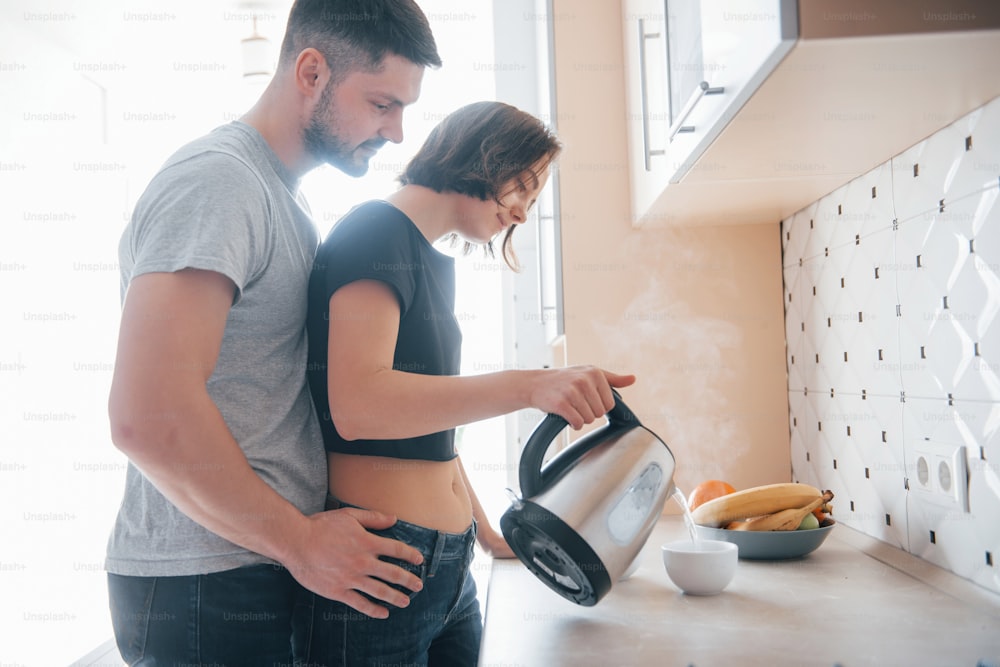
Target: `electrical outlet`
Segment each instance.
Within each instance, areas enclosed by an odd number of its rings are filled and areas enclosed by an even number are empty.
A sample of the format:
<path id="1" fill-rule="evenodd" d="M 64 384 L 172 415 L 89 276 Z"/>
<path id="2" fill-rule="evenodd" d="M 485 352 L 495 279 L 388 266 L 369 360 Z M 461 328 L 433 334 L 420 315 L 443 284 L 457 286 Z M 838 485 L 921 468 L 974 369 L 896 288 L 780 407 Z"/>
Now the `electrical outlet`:
<path id="1" fill-rule="evenodd" d="M 955 506 L 962 512 L 969 512 L 968 487 L 968 470 L 965 446 L 956 447 L 948 445 L 924 441 L 916 451 L 915 474 L 911 479 L 910 489 L 919 493 L 926 499 L 938 504 Z"/>

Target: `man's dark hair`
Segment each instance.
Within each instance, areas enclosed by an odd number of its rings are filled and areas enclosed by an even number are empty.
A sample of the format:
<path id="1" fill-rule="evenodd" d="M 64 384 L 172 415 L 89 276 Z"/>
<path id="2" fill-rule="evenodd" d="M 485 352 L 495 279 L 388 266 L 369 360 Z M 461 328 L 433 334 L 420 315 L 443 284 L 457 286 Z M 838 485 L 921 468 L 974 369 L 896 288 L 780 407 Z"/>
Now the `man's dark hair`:
<path id="1" fill-rule="evenodd" d="M 372 71 L 379 69 L 386 54 L 395 54 L 423 67 L 441 67 L 441 61 L 427 18 L 413 0 L 296 0 L 290 11 L 279 59 L 279 68 L 290 66 L 304 48 L 315 48 L 324 55 L 334 82 L 339 82 L 350 72 L 359 70 Z"/>

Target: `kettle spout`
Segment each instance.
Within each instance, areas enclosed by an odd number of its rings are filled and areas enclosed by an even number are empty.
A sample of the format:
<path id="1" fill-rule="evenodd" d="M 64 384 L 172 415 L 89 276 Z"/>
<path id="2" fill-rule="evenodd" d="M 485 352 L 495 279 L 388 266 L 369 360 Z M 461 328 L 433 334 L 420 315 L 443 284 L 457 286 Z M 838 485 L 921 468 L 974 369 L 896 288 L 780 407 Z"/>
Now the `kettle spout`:
<path id="1" fill-rule="evenodd" d="M 683 497 L 683 492 L 678 489 L 675 484 L 673 478 L 671 477 L 668 482 L 667 486 L 666 495 L 665 497 L 670 498 L 679 496 Z"/>

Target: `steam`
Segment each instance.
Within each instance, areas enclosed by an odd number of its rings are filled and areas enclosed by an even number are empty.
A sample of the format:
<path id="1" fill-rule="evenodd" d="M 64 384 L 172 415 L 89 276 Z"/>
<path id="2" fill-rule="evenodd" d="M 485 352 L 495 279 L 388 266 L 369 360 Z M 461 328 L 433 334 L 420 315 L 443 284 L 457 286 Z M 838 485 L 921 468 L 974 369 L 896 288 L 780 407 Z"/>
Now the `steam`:
<path id="1" fill-rule="evenodd" d="M 749 448 L 741 422 L 747 415 L 731 413 L 724 389 L 733 382 L 736 374 L 726 353 L 741 346 L 742 336 L 741 326 L 735 317 L 727 319 L 704 313 L 706 293 L 729 279 L 717 279 L 731 271 L 722 260 L 714 259 L 714 264 L 706 263 L 689 244 L 675 244 L 679 251 L 670 265 L 642 257 L 635 266 L 661 266 L 663 271 L 642 277 L 634 296 L 628 301 L 620 315 L 612 313 L 593 321 L 592 326 L 604 351 L 614 362 L 614 369 L 636 373 L 642 398 L 634 408 L 642 422 L 668 443 L 678 460 L 678 473 L 692 483 L 714 476 Z M 690 282 L 691 274 L 714 274 L 698 295 L 684 294 L 678 284 Z"/>

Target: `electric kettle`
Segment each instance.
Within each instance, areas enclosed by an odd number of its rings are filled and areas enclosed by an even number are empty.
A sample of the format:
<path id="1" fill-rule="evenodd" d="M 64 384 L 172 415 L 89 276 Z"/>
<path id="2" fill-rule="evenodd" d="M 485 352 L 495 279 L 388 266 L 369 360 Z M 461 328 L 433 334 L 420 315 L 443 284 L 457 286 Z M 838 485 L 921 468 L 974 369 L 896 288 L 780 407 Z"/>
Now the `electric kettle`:
<path id="1" fill-rule="evenodd" d="M 561 417 L 549 413 L 536 427 L 522 451 L 519 467 L 520 498 L 514 495 L 511 506 L 500 518 L 501 531 L 516 555 L 535 576 L 564 598 L 586 607 L 598 603 L 632 563 L 644 545 L 663 510 L 667 498 L 673 493 L 674 458 L 666 444 L 641 424 L 615 391 L 615 406 L 607 415 L 608 424 L 579 438 L 542 467 L 543 458 L 554 438 L 569 424 Z"/>

